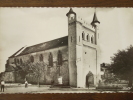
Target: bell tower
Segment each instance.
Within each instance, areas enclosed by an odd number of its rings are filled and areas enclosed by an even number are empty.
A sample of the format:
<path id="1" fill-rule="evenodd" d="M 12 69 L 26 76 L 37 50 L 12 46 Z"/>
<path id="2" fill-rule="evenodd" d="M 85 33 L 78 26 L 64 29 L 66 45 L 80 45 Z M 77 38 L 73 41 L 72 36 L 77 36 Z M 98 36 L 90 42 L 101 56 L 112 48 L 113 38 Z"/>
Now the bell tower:
<path id="1" fill-rule="evenodd" d="M 69 70 L 69 85 L 75 87 L 77 86 L 77 75 L 76 60 L 76 14 L 72 9 L 71 7 L 69 11 L 66 15 L 68 18 L 68 56 Z"/>
<path id="2" fill-rule="evenodd" d="M 94 77 L 92 77 L 94 78 L 90 81 L 96 85 L 99 79 L 100 64 L 99 63 L 99 50 L 100 52 L 98 45 L 98 35 L 97 30 L 99 22 L 100 23 L 97 18 L 96 13 L 96 12 L 94 13 L 93 20 L 91 23 L 92 27 L 91 27 L 89 23 L 88 23 L 78 16 L 77 15 L 73 10 L 71 7 L 69 11 L 66 15 L 68 19 L 68 57 L 69 75 L 69 85 L 75 87 L 86 87 L 87 80 L 91 80 L 89 79 L 86 80 L 86 74 L 87 76 L 90 71 L 92 73 Z M 93 81 L 94 79 L 94 83 Z"/>

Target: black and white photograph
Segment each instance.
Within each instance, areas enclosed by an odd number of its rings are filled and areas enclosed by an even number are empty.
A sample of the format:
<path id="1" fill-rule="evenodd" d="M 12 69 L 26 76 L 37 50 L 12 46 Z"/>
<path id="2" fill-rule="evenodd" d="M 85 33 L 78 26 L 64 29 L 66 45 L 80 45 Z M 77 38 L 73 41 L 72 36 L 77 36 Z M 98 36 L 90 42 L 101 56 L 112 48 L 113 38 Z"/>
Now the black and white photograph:
<path id="1" fill-rule="evenodd" d="M 0 94 L 7 93 L 122 93 L 133 92 L 133 8 L 101 7 L 45 7 L 0 7 L 0 88 Z"/>

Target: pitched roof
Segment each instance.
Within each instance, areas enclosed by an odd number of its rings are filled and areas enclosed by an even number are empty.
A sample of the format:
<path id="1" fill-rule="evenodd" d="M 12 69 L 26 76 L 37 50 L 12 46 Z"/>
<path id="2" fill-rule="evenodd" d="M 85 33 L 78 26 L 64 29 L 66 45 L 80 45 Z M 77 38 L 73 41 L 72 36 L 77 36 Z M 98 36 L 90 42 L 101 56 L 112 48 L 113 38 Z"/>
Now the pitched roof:
<path id="1" fill-rule="evenodd" d="M 68 36 L 66 36 L 61 38 L 60 38 L 46 42 L 42 43 L 27 47 L 20 53 L 17 55 L 15 55 L 16 53 L 11 56 L 10 58 L 13 57 L 27 54 L 32 53 L 33 53 L 46 50 L 58 47 L 63 46 L 67 46 L 68 44 Z M 19 50 L 20 51 L 22 48 Z"/>

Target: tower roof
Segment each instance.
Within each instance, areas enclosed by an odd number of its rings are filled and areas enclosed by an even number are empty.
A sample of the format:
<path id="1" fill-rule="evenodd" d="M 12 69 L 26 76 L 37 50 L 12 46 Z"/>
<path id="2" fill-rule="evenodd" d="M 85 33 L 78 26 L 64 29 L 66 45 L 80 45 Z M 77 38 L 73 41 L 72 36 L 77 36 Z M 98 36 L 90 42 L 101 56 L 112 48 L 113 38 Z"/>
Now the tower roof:
<path id="1" fill-rule="evenodd" d="M 96 23 L 100 23 L 97 18 L 96 13 L 95 11 L 93 18 L 93 22 L 92 20 L 91 25 L 94 25 Z"/>
<path id="2" fill-rule="evenodd" d="M 67 16 L 70 14 L 75 14 L 76 16 L 76 14 L 73 10 L 71 7 L 69 11 L 66 15 Z"/>

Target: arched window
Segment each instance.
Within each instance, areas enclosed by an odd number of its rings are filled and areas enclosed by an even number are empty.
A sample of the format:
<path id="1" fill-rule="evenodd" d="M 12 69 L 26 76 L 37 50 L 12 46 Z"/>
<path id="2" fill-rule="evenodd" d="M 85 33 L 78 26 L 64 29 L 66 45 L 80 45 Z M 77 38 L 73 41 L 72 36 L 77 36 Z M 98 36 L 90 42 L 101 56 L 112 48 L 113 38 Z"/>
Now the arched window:
<path id="1" fill-rule="evenodd" d="M 44 55 L 40 54 L 39 59 L 39 61 L 43 61 L 43 56 Z"/>
<path id="2" fill-rule="evenodd" d="M 34 57 L 32 56 L 31 55 L 30 60 L 33 64 L 34 60 Z"/>
<path id="3" fill-rule="evenodd" d="M 93 35 L 91 38 L 91 42 L 92 44 L 94 40 L 93 39 Z"/>
<path id="4" fill-rule="evenodd" d="M 51 66 L 53 66 L 53 56 L 51 52 L 50 51 L 49 57 L 48 61 L 49 59 L 49 66 L 53 67 Z"/>
<path id="5" fill-rule="evenodd" d="M 21 58 L 20 60 L 20 64 L 23 64 L 23 62 Z"/>
<path id="6" fill-rule="evenodd" d="M 82 33 L 82 40 L 86 39 L 84 37 L 84 33 Z"/>
<path id="7" fill-rule="evenodd" d="M 60 50 L 58 52 L 58 65 L 62 65 L 62 54 Z"/>
<path id="8" fill-rule="evenodd" d="M 17 63 L 19 64 L 19 59 L 17 59 Z"/>
<path id="9" fill-rule="evenodd" d="M 15 65 L 17 63 L 17 59 L 15 57 L 14 61 Z"/>
<path id="10" fill-rule="evenodd" d="M 90 40 L 89 33 L 86 38 L 89 43 Z"/>

